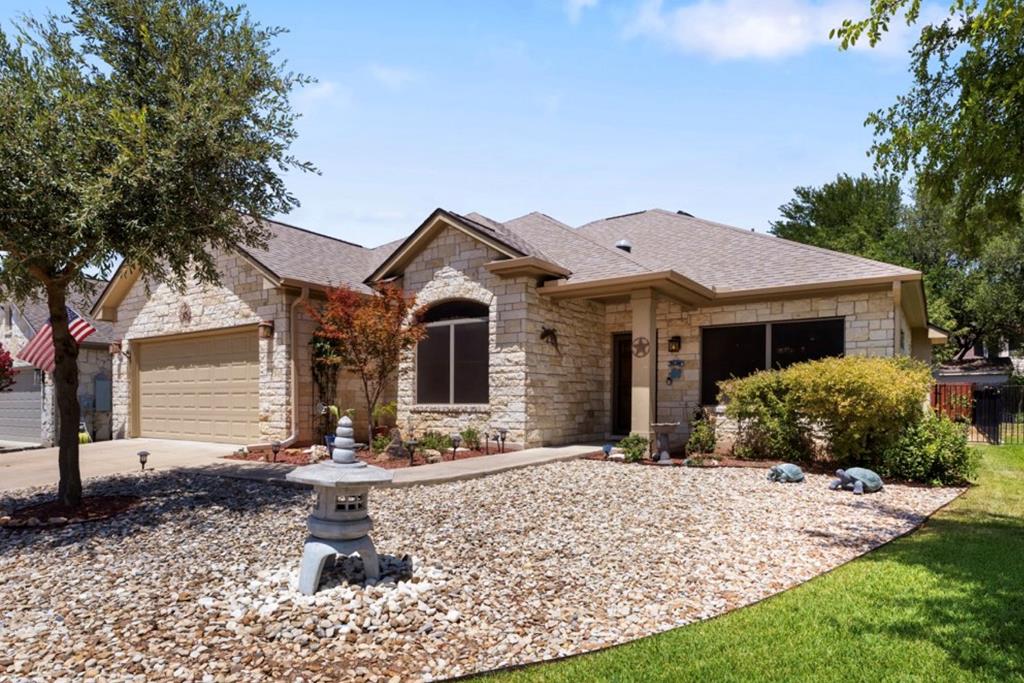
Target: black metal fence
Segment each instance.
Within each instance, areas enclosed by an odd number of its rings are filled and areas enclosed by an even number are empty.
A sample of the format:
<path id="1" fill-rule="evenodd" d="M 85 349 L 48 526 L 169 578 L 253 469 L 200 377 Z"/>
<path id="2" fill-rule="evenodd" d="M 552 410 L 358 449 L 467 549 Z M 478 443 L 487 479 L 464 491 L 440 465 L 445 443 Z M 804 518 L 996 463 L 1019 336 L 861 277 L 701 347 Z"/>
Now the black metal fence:
<path id="1" fill-rule="evenodd" d="M 998 386 L 963 384 L 940 384 L 933 388 L 931 402 L 936 411 L 953 419 L 969 423 L 969 438 L 972 442 L 994 444 L 1024 444 L 1024 385 L 1004 385 Z"/>

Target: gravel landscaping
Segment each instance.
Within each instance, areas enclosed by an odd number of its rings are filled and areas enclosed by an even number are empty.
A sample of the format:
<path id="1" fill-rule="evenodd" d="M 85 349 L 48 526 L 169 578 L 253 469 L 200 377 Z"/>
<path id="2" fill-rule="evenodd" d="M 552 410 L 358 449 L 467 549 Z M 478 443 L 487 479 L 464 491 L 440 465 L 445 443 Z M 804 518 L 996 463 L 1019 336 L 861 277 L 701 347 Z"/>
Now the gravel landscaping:
<path id="1" fill-rule="evenodd" d="M 829 476 L 809 475 L 805 485 L 769 484 L 763 470 L 632 467 L 593 461 L 573 461 L 436 486 L 374 491 L 370 500 L 385 577 L 377 586 L 362 586 L 358 559 L 340 563 L 314 598 L 293 590 L 312 493 L 272 485 L 183 473 L 153 473 L 89 482 L 87 494 L 139 494 L 144 502 L 116 519 L 49 530 L 0 530 L 0 677 L 235 680 L 429 680 L 592 650 L 713 616 L 784 590 L 851 559 L 911 529 L 963 490 L 892 486 L 868 497 L 827 490 Z M 35 503 L 40 491 L 26 491 L 0 498 L 0 510 Z M 414 558 L 411 575 L 404 554 Z"/>

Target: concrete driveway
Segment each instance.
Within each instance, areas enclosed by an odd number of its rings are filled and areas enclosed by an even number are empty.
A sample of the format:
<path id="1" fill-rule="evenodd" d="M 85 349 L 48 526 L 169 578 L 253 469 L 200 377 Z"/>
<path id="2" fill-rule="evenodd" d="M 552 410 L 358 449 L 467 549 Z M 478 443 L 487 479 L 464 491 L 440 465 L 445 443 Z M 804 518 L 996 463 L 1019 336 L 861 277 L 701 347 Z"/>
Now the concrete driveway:
<path id="1" fill-rule="evenodd" d="M 165 470 L 182 467 L 199 466 L 219 462 L 219 458 L 234 452 L 238 447 L 228 444 L 139 438 L 99 442 L 82 445 L 80 449 L 80 466 L 83 479 L 120 473 L 137 472 L 140 468 L 137 452 L 145 449 L 150 452 L 146 469 Z M 44 448 L 10 453 L 0 453 L 0 491 L 39 486 L 56 485 L 58 481 L 58 448 Z"/>

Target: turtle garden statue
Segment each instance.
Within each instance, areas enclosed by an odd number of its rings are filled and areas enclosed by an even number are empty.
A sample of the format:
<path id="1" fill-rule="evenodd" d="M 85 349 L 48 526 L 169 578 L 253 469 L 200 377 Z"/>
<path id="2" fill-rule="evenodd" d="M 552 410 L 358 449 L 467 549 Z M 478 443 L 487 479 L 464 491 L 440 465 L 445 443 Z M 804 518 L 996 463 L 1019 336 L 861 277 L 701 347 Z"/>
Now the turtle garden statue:
<path id="1" fill-rule="evenodd" d="M 840 469 L 836 471 L 837 479 L 830 484 L 830 490 L 852 490 L 855 495 L 876 492 L 883 488 L 882 478 L 876 473 L 865 468 L 855 467 L 844 470 Z"/>
<path id="2" fill-rule="evenodd" d="M 770 468 L 767 477 L 768 481 L 786 483 L 798 483 L 803 482 L 805 478 L 802 470 L 799 466 L 789 463 L 784 463 Z"/>

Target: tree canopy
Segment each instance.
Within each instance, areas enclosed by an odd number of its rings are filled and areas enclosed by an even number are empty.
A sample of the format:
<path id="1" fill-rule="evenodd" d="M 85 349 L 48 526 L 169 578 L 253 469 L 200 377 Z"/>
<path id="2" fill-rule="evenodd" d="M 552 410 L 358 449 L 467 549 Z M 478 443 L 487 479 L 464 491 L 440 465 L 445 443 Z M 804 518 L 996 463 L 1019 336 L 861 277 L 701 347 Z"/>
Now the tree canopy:
<path id="1" fill-rule="evenodd" d="M 952 210 L 959 227 L 955 235 L 961 249 L 973 256 L 980 254 L 989 235 L 1020 232 L 1022 193 L 1024 189 L 1024 11 L 1017 0 L 952 0 L 944 17 L 921 25 L 921 35 L 911 51 L 912 88 L 889 107 L 872 113 L 866 122 L 875 129 L 874 154 L 878 168 L 901 174 L 913 171 L 918 189 Z M 915 24 L 921 19 L 922 0 L 872 0 L 867 18 L 845 20 L 833 33 L 845 49 L 865 39 L 874 47 L 895 20 Z"/>
<path id="2" fill-rule="evenodd" d="M 297 131 L 288 93 L 309 79 L 286 71 L 272 44 L 283 29 L 260 26 L 241 8 L 229 7 L 216 0 L 69 0 L 67 15 L 22 19 L 11 35 L 0 31 L 0 244 L 0 297 L 40 297 L 46 300 L 53 325 L 56 367 L 54 377 L 60 420 L 61 499 L 71 506 L 80 500 L 77 459 L 77 346 L 67 333 L 66 300 L 69 285 L 88 291 L 87 267 L 106 273 L 121 257 L 149 280 L 165 280 L 182 286 L 191 275 L 202 281 L 216 281 L 215 254 L 238 245 L 260 247 L 268 239 L 260 217 L 288 211 L 298 203 L 285 187 L 283 173 L 290 169 L 313 170 L 288 152 Z"/>

